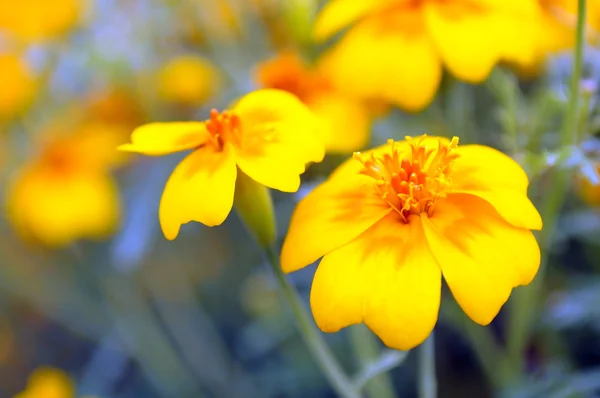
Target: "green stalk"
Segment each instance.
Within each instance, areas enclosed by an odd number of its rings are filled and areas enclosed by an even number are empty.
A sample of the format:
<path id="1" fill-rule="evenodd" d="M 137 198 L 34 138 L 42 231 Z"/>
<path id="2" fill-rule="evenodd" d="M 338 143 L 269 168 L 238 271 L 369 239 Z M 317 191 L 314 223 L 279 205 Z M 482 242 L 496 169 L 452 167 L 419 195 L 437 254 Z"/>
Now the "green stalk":
<path id="1" fill-rule="evenodd" d="M 548 246 L 551 242 L 558 219 L 559 212 L 565 201 L 570 179 L 570 171 L 558 169 L 546 195 L 546 200 L 541 209 L 541 215 L 544 222 L 544 229 L 539 235 L 539 243 L 542 250 L 542 258 L 540 268 L 535 280 L 529 287 L 518 289 L 514 294 L 511 300 L 511 308 L 508 335 L 508 352 L 515 378 L 524 370 L 523 354 L 532 332 L 533 322 L 536 318 L 546 275 L 548 259 Z M 580 86 L 582 73 L 586 20 L 586 0 L 578 0 L 578 12 L 574 58 L 574 68 L 570 84 L 570 96 L 567 110 L 562 128 L 561 143 L 565 146 L 577 145 L 580 116 Z"/>
<path id="2" fill-rule="evenodd" d="M 435 366 L 435 336 L 433 330 L 432 332 L 425 342 L 417 349 L 419 365 L 418 372 L 418 398 L 437 398 L 437 382 Z"/>
<path id="3" fill-rule="evenodd" d="M 342 369 L 322 337 L 311 318 L 307 312 L 299 296 L 284 274 L 279 265 L 278 257 L 273 249 L 266 248 L 265 253 L 269 263 L 276 277 L 279 286 L 290 305 L 300 333 L 305 343 L 319 366 L 339 396 L 345 398 L 361 398 L 360 394 L 355 390 L 352 383 Z"/>

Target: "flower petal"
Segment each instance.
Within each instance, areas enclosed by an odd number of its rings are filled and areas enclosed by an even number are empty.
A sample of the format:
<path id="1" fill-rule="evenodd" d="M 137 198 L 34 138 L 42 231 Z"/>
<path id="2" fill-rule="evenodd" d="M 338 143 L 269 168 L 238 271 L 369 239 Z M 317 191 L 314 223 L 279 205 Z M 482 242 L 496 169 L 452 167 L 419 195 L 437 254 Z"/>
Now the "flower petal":
<path id="1" fill-rule="evenodd" d="M 428 105 L 435 95 L 442 75 L 441 62 L 434 45 L 426 31 L 420 13 L 402 9 L 376 18 L 367 19 L 354 26 L 330 52 L 324 55 L 322 66 L 328 76 L 332 76 L 335 85 L 346 90 L 352 97 L 370 99 L 380 99 L 390 102 L 410 111 L 417 111 Z"/>
<path id="2" fill-rule="evenodd" d="M 236 144 L 236 154 L 239 168 L 253 179 L 265 186 L 287 192 L 296 192 L 301 182 L 299 176 L 305 171 L 306 164 L 310 162 L 320 162 L 324 156 L 324 147 L 321 140 L 322 128 L 314 114 L 296 96 L 281 90 L 266 89 L 256 91 L 243 97 L 235 106 L 233 110 L 241 118 L 243 131 L 241 143 Z"/>
<path id="3" fill-rule="evenodd" d="M 454 296 L 465 313 L 476 322 L 483 325 L 490 323 L 507 300 L 514 286 L 529 283 L 537 271 L 540 259 L 537 243 L 528 230 L 516 228 L 505 222 L 487 202 L 470 195 L 456 195 L 437 203 L 433 215 L 429 218 L 424 214 L 422 218 L 425 234 L 431 250 L 442 270 L 444 276 Z"/>
<path id="4" fill-rule="evenodd" d="M 288 232 L 282 248 L 281 262 L 284 272 L 292 272 L 312 263 L 322 256 L 354 239 L 391 211 L 389 207 L 374 192 L 373 180 L 367 177 L 356 174 L 340 179 L 326 182 L 319 186 L 300 202 L 294 212 Z"/>
<path id="5" fill-rule="evenodd" d="M 176 239 L 181 225 L 195 220 L 208 226 L 220 225 L 226 218 L 232 209 L 237 171 L 235 153 L 232 145 L 226 145 L 219 153 L 209 146 L 196 150 L 182 160 L 170 177 L 166 185 L 161 199 L 159 211 L 159 219 L 164 235 L 168 240 Z"/>
<path id="6" fill-rule="evenodd" d="M 475 145 L 459 146 L 456 150 L 461 156 L 453 164 L 452 181 L 455 193 L 466 193 L 478 196 L 490 203 L 506 221 L 517 227 L 538 230 L 542 228 L 542 222 L 541 217 L 535 207 L 527 197 L 527 189 L 529 182 L 526 174 L 517 162 L 501 152 L 487 146 Z"/>
<path id="7" fill-rule="evenodd" d="M 396 349 L 408 350 L 423 342 L 431 332 L 437 320 L 441 294 L 441 271 L 429 251 L 424 237 L 421 223 L 418 217 L 411 217 L 409 224 L 401 223 L 394 214 L 390 214 L 353 241 L 325 256 L 318 267 L 311 292 L 311 307 L 317 324 L 323 331 L 334 332 L 346 326 L 364 321 L 370 329 L 380 337 L 386 345 Z"/>
<path id="8" fill-rule="evenodd" d="M 325 123 L 324 132 L 324 141 L 327 152 L 334 153 L 349 153 L 362 149 L 369 143 L 371 119 L 368 109 L 361 103 L 346 96 L 336 93 L 328 93 L 311 98 L 309 105 L 310 109 Z"/>
<path id="9" fill-rule="evenodd" d="M 167 122 L 165 123 L 152 123 L 141 126 L 135 129 L 131 136 L 131 143 L 122 145 L 117 149 L 124 151 L 141 153 L 147 155 L 163 155 L 195 148 L 205 143 L 208 139 L 209 134 L 203 122 Z"/>

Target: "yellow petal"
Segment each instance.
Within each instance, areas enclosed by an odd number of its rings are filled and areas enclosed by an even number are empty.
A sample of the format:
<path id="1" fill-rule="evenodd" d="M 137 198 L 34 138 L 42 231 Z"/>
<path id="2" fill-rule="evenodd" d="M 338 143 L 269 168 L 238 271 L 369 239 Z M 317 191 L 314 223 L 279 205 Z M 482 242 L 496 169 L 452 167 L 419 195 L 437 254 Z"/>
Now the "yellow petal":
<path id="1" fill-rule="evenodd" d="M 241 170 L 253 179 L 266 186 L 286 192 L 295 192 L 299 188 L 301 175 L 305 170 L 306 163 L 319 162 L 324 158 L 324 146 L 320 137 L 323 132 L 320 124 L 312 112 L 299 100 L 294 95 L 281 90 L 265 89 L 256 91 L 245 96 L 236 104 L 233 110 L 240 117 L 243 131 L 240 143 L 235 143 L 238 164 Z"/>
<path id="2" fill-rule="evenodd" d="M 172 240 L 177 237 L 181 225 L 194 221 L 210 226 L 220 225 L 226 218 L 232 209 L 237 172 L 235 152 L 232 146 L 228 144 L 219 152 L 215 151 L 212 146 L 201 148 L 193 152 L 185 158 L 181 162 L 175 169 L 166 184 L 160 204 L 159 213 L 159 219 L 164 234 L 167 239 Z"/>
<path id="3" fill-rule="evenodd" d="M 362 149 L 368 144 L 370 136 L 371 119 L 368 109 L 360 102 L 338 93 L 328 93 L 322 95 L 316 96 L 311 99 L 309 104 L 310 108 L 321 120 L 325 124 L 324 129 L 324 141 L 327 152 L 332 153 L 350 153 Z"/>
<path id="4" fill-rule="evenodd" d="M 378 11 L 394 2 L 398 3 L 398 0 L 372 0 L 368 1 L 360 0 L 333 0 L 328 2 L 320 13 L 315 24 L 314 35 L 317 41 L 321 41 L 326 39 L 352 23 L 367 15 Z"/>
<path id="5" fill-rule="evenodd" d="M 374 194 L 373 180 L 363 176 L 355 175 L 335 181 L 328 181 L 319 186 L 300 202 L 294 212 L 288 232 L 283 245 L 281 261 L 284 272 L 292 272 L 312 263 L 322 256 L 354 239 L 391 211 L 389 207 L 379 197 Z"/>
<path id="6" fill-rule="evenodd" d="M 203 122 L 167 122 L 165 123 L 152 123 L 141 126 L 135 129 L 131 136 L 131 143 L 122 145 L 117 149 L 124 151 L 140 153 L 154 156 L 167 154 L 195 148 L 203 144 L 208 140 L 209 134 Z"/>
<path id="7" fill-rule="evenodd" d="M 322 66 L 328 75 L 334 79 L 335 86 L 342 88 L 353 97 L 365 99 L 378 99 L 387 101 L 410 111 L 417 111 L 427 106 L 435 96 L 442 74 L 441 62 L 433 43 L 425 30 L 425 26 L 419 13 L 401 10 L 376 18 L 364 20 L 351 29 L 332 50 L 324 55 Z"/>
<path id="8" fill-rule="evenodd" d="M 478 196 L 490 203 L 506 221 L 517 227 L 538 230 L 542 228 L 541 216 L 527 197 L 527 189 L 529 182 L 526 174 L 517 162 L 501 152 L 487 146 L 475 145 L 459 146 L 456 150 L 460 157 L 454 162 L 452 176 L 453 191 L 457 193 L 466 193 Z"/>
<path id="9" fill-rule="evenodd" d="M 424 212 L 422 218 L 425 234 L 430 248 L 441 268 L 444 276 L 454 296 L 465 313 L 476 322 L 483 325 L 490 323 L 507 300 L 514 286 L 529 283 L 537 271 L 540 259 L 538 246 L 530 231 L 513 227 L 502 219 L 487 202 L 471 195 L 456 195 L 437 203 L 433 214 L 429 219 Z"/>
<path id="10" fill-rule="evenodd" d="M 334 332 L 342 328 L 362 321 L 390 347 L 402 350 L 408 350 L 423 342 L 430 334 L 437 320 L 441 289 L 441 271 L 429 251 L 423 233 L 419 217 L 412 217 L 409 225 L 401 222 L 392 213 L 350 243 L 325 256 L 318 267 L 311 292 L 311 306 L 316 323 L 323 331 Z"/>

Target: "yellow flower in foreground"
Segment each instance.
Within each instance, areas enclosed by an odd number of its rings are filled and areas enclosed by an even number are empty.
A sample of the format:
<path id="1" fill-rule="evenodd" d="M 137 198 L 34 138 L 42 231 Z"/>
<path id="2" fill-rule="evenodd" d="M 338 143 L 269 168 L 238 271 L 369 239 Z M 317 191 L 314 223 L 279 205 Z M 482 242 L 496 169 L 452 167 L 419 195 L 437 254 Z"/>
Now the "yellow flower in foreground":
<path id="1" fill-rule="evenodd" d="M 140 127 L 132 133 L 132 143 L 123 145 L 118 149 L 150 155 L 162 155 L 185 150 L 194 150 L 176 168 L 167 183 L 160 203 L 159 218 L 165 237 L 172 240 L 177 236 L 181 225 L 195 220 L 209 226 L 219 225 L 225 220 L 232 208 L 237 175 L 242 172 L 255 181 L 268 187 L 286 192 L 296 192 L 300 185 L 300 175 L 304 172 L 306 163 L 322 161 L 325 151 L 318 138 L 318 125 L 311 111 L 294 96 L 284 91 L 267 89 L 253 92 L 241 98 L 232 109 L 220 113 L 215 110 L 211 111 L 210 119 L 204 122 L 151 123 Z"/>
<path id="2" fill-rule="evenodd" d="M 359 97 L 382 99 L 411 111 L 421 110 L 432 101 L 441 80 L 443 65 L 458 79 L 474 83 L 483 81 L 499 61 L 524 61 L 533 57 L 533 38 L 521 33 L 521 26 L 530 24 L 533 11 L 533 3 L 523 0 L 417 0 L 375 0 L 371 1 L 353 0 L 331 0 L 324 8 L 317 20 L 315 31 L 316 39 L 323 40 L 351 24 L 350 29 L 326 57 L 328 66 L 338 85 L 345 85 L 349 93 Z"/>
<path id="3" fill-rule="evenodd" d="M 339 90 L 334 87 L 330 79 L 319 71 L 318 68 L 310 69 L 305 65 L 297 54 L 290 52 L 285 52 L 273 59 L 262 63 L 257 68 L 256 79 L 260 85 L 264 87 L 285 90 L 295 95 L 308 106 L 322 121 L 325 146 L 327 152 L 346 153 L 361 149 L 367 145 L 369 140 L 371 119 L 367 107 L 359 101 L 342 94 Z"/>
<path id="4" fill-rule="evenodd" d="M 317 325 L 325 332 L 334 332 L 346 326 L 363 322 L 390 347 L 403 350 L 412 348 L 426 339 L 436 324 L 440 300 L 442 274 L 462 309 L 477 323 L 485 325 L 492 321 L 515 287 L 530 283 L 539 268 L 540 251 L 531 229 L 541 230 L 543 220 L 527 197 L 528 178 L 519 165 L 507 156 L 491 148 L 477 145 L 458 146 L 458 139 L 430 138 L 425 136 L 389 144 L 365 154 L 356 153 L 354 158 L 340 166 L 329 179 L 302 200 L 295 211 L 282 252 L 282 267 L 285 272 L 293 272 L 323 257 L 315 275 L 311 293 L 311 307 Z"/>
<path id="5" fill-rule="evenodd" d="M 73 383 L 67 374 L 60 370 L 46 367 L 39 368 L 32 373 L 28 381 L 26 389 L 20 393 L 14 396 L 14 398 L 75 398 L 75 388 Z"/>
<path id="6" fill-rule="evenodd" d="M 162 97 L 166 101 L 187 105 L 202 105 L 213 96 L 216 94 L 220 85 L 220 74 L 216 67 L 212 65 L 209 61 L 201 57 L 193 55 L 185 55 L 173 59 L 163 66 L 158 75 L 158 85 L 159 93 Z"/>
<path id="7" fill-rule="evenodd" d="M 76 24 L 83 10 L 84 0 L 20 0 L 18 1 L 0 1 L 0 33 L 7 33 L 11 36 L 26 41 L 37 41 L 52 38 L 61 35 L 65 33 Z"/>
<path id="8" fill-rule="evenodd" d="M 61 246 L 66 245 L 80 238 L 104 238 L 113 233 L 119 221 L 120 209 L 117 188 L 107 169 L 123 161 L 114 150 L 123 131 L 118 128 L 115 133 L 103 125 L 81 126 L 79 133 L 67 136 L 52 136 L 40 149 L 40 154 L 16 173 L 7 191 L 7 217 L 17 231 L 23 238 L 51 246 Z"/>
<path id="9" fill-rule="evenodd" d="M 0 55 L 0 76 L 2 76 L 2 88 L 0 91 L 0 119 L 10 117 L 27 106 L 33 97 L 36 85 L 34 76 L 26 63 L 16 54 L 5 53 Z"/>

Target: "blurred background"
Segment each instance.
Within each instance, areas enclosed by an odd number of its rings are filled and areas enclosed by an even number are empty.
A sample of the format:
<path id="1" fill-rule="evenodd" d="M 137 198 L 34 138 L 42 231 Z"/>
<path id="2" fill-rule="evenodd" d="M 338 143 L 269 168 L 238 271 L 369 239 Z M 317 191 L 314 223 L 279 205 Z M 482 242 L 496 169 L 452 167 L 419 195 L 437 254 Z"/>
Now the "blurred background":
<path id="1" fill-rule="evenodd" d="M 159 229 L 157 211 L 162 188 L 181 155 L 156 158 L 126 156 L 114 149 L 127 141 L 133 128 L 149 121 L 204 120 L 212 107 L 221 109 L 243 94 L 262 85 L 285 88 L 301 96 L 308 80 L 296 56 L 310 64 L 326 48 L 311 41 L 313 22 L 324 0 L 0 0 L 0 315 L 0 397 L 61 398 L 89 396 L 109 398 L 152 397 L 335 397 L 301 341 L 261 252 L 234 212 L 221 227 L 208 228 L 196 223 L 186 225 L 176 241 L 167 241 Z M 489 377 L 495 373 L 493 358 L 486 368 L 479 329 L 473 329 L 447 293 L 437 328 L 436 350 L 440 397 L 600 397 L 600 194 L 597 171 L 600 158 L 598 93 L 600 56 L 593 39 L 588 41 L 579 96 L 583 103 L 581 139 L 575 147 L 560 147 L 558 133 L 567 103 L 572 65 L 571 46 L 549 53 L 534 70 L 501 64 L 483 84 L 472 85 L 444 75 L 437 97 L 423 111 L 409 113 L 384 103 L 366 104 L 374 121 L 367 147 L 417 134 L 460 136 L 462 143 L 482 143 L 501 149 L 518 160 L 530 174 L 533 202 L 541 203 L 554 182 L 554 170 L 569 169 L 570 182 L 553 238 L 543 241 L 548 269 L 530 335 L 524 344 L 522 370 L 512 382 L 501 385 Z M 366 351 L 381 353 L 366 361 L 359 348 L 367 341 L 362 325 L 326 337 L 347 372 L 362 377 L 390 370 L 389 376 L 378 381 L 392 384 L 398 397 L 416 397 L 414 354 L 387 350 L 377 342 Z M 281 240 L 296 202 L 352 152 L 342 146 L 303 176 L 304 185 L 296 195 L 274 193 Z M 300 293 L 307 300 L 315 265 L 289 276 Z M 495 345 L 506 345 L 506 316 L 503 311 L 489 328 Z M 565 30 L 564 36 L 574 34 L 572 20 Z M 264 64 L 281 55 L 280 64 Z M 368 389 L 371 398 L 382 396 Z"/>

